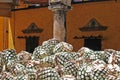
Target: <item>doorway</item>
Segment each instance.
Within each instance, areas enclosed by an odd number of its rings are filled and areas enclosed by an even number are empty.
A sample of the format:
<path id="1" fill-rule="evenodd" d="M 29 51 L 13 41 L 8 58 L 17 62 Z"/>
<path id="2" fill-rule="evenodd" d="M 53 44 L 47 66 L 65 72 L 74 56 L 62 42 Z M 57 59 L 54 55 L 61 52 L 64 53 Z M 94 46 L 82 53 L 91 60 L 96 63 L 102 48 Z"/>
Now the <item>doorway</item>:
<path id="1" fill-rule="evenodd" d="M 85 39 L 84 40 L 84 47 L 87 47 L 91 49 L 96 51 L 100 51 L 101 49 L 101 45 L 102 47 L 101 42 L 102 40 L 98 38 L 99 39 L 95 38 L 87 38 Z"/>
<path id="2" fill-rule="evenodd" d="M 31 52 L 29 53 L 33 53 L 34 49 L 39 45 L 39 37 L 34 36 L 30 36 L 26 38 L 26 51 Z"/>

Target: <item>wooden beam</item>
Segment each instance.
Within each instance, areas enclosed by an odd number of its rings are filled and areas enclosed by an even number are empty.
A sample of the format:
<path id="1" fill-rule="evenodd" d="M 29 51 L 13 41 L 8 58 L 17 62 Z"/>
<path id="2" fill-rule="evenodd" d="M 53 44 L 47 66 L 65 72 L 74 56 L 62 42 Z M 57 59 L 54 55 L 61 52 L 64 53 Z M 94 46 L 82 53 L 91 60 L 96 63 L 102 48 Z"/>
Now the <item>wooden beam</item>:
<path id="1" fill-rule="evenodd" d="M 11 13 L 9 9 L 0 9 L 0 16 L 3 16 L 10 17 L 10 13 Z"/>
<path id="2" fill-rule="evenodd" d="M 6 8 L 8 9 L 9 7 L 11 9 L 12 4 L 8 3 L 0 3 L 0 9 L 3 8 L 7 9 Z"/>
<path id="3" fill-rule="evenodd" d="M 8 3 L 0 3 L 0 16 L 3 16 L 10 17 L 11 7 L 12 9 L 12 4 Z"/>

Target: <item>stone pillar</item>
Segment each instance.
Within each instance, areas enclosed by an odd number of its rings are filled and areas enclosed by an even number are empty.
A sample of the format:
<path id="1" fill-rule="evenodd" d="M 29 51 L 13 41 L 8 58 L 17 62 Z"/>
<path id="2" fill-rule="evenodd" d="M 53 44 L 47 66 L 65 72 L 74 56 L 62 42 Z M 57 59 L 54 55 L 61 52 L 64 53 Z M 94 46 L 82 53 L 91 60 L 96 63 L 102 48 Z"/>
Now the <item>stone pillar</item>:
<path id="1" fill-rule="evenodd" d="M 54 12 L 54 16 L 53 27 L 53 38 L 54 38 L 61 41 L 66 41 L 66 22 L 65 24 L 66 20 L 65 16 L 66 17 L 65 15 L 67 13 L 63 10 L 58 10 Z"/>
<path id="2" fill-rule="evenodd" d="M 58 40 L 61 41 L 66 41 L 66 14 L 67 10 L 71 9 L 71 6 L 68 6 L 66 2 L 66 4 L 64 4 L 65 2 L 65 0 L 63 0 L 64 2 L 63 4 L 62 0 L 57 1 L 59 2 L 56 1 L 55 3 L 54 1 L 50 2 L 51 0 L 49 2 L 49 7 L 48 8 L 54 12 L 53 28 L 53 38 Z M 71 0 L 66 0 L 67 1 L 70 3 L 71 3 Z"/>

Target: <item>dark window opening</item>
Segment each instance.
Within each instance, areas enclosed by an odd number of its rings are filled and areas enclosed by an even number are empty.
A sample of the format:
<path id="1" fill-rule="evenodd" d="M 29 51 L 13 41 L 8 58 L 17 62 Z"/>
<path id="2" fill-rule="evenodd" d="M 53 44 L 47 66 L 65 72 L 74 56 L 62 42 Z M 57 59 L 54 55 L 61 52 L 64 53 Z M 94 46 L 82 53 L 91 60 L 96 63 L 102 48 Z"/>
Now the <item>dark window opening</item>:
<path id="1" fill-rule="evenodd" d="M 101 39 L 88 38 L 86 39 L 84 39 L 84 47 L 88 47 L 89 48 L 96 51 L 100 51 L 101 49 Z"/>
<path id="2" fill-rule="evenodd" d="M 36 36 L 32 37 L 30 36 L 26 38 L 26 51 L 31 52 L 29 53 L 33 53 L 34 49 L 39 45 L 39 37 L 34 37 Z"/>

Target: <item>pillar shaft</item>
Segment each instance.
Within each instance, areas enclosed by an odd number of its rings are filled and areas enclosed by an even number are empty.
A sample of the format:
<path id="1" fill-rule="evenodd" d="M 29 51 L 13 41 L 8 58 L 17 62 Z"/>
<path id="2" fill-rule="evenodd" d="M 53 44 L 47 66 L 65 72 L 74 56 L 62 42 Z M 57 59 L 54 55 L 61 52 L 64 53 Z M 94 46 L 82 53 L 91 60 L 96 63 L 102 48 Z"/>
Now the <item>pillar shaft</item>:
<path id="1" fill-rule="evenodd" d="M 53 38 L 54 38 L 60 41 L 66 41 L 66 11 L 62 10 L 58 10 L 54 11 L 54 16 L 53 29 Z"/>
<path id="2" fill-rule="evenodd" d="M 54 38 L 60 41 L 66 41 L 66 12 L 71 9 L 71 0 L 49 0 L 49 4 L 48 9 L 52 10 L 54 13 L 53 28 L 53 38 Z"/>

